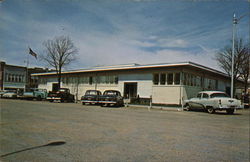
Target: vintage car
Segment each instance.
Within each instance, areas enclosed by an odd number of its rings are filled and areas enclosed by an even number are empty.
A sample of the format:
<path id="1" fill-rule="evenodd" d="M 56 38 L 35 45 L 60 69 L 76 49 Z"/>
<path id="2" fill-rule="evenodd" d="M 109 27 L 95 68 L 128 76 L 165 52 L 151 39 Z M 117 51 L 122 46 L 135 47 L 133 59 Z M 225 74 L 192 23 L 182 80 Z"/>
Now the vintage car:
<path id="1" fill-rule="evenodd" d="M 122 97 L 120 92 L 116 90 L 108 90 L 104 91 L 104 92 L 102 96 L 100 96 L 99 101 L 99 102 L 101 105 L 102 106 L 124 106 L 124 104 L 123 97 Z"/>
<path id="2" fill-rule="evenodd" d="M 57 91 L 50 91 L 48 95 L 47 100 L 49 100 L 51 102 L 55 101 L 59 101 L 63 102 L 65 101 L 70 102 L 74 102 L 74 95 L 70 94 L 70 90 L 67 88 L 61 88 Z"/>
<path id="3" fill-rule="evenodd" d="M 184 101 L 184 109 L 186 109 L 188 111 L 192 109 L 205 109 L 208 113 L 212 114 L 213 113 L 217 110 L 221 111 L 222 110 L 227 110 L 225 111 L 229 114 L 233 114 L 235 110 L 235 109 L 239 109 L 243 108 L 241 104 L 241 101 L 233 98 L 230 98 L 226 93 L 219 91 L 201 91 L 203 92 L 199 92 L 196 98 L 192 98 Z"/>
<path id="4" fill-rule="evenodd" d="M 2 94 L 2 98 L 17 98 L 17 91 L 15 90 L 7 90 Z"/>
<path id="5" fill-rule="evenodd" d="M 83 105 L 87 103 L 90 104 L 98 104 L 99 102 L 99 96 L 101 96 L 101 91 L 97 90 L 87 90 L 85 93 L 85 95 L 81 97 L 81 101 Z"/>
<path id="6" fill-rule="evenodd" d="M 47 91 L 46 89 L 30 88 L 31 89 L 26 89 L 19 98 L 26 99 L 35 99 L 41 101 L 39 100 L 46 99 L 48 94 L 47 95 Z"/>

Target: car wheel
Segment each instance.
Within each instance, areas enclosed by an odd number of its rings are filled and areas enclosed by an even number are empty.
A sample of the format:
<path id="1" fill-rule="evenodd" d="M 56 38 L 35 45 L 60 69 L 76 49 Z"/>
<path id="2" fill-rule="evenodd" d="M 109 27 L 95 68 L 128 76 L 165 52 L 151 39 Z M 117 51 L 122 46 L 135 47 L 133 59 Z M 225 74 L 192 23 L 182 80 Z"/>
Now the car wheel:
<path id="1" fill-rule="evenodd" d="M 186 105 L 185 108 L 186 111 L 190 111 L 191 109 L 190 105 Z"/>
<path id="2" fill-rule="evenodd" d="M 212 114 L 216 111 L 212 108 L 214 107 L 209 107 L 208 106 L 207 111 L 209 114 Z"/>
<path id="3" fill-rule="evenodd" d="M 230 109 L 226 110 L 227 114 L 233 114 L 234 113 L 234 109 Z"/>
<path id="4" fill-rule="evenodd" d="M 37 97 L 38 102 L 39 101 L 43 100 L 42 99 L 40 95 L 38 96 Z"/>
<path id="5" fill-rule="evenodd" d="M 82 102 L 82 105 L 85 105 L 85 102 Z"/>

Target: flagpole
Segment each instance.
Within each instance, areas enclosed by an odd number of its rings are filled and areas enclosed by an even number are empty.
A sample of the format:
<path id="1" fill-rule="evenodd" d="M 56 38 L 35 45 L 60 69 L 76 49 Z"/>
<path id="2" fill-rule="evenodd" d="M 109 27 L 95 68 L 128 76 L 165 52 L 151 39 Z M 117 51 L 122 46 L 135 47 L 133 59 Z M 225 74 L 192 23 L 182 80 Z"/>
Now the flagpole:
<path id="1" fill-rule="evenodd" d="M 26 83 L 25 88 L 29 87 L 28 86 L 28 81 L 29 83 L 28 79 L 29 81 L 28 77 L 28 73 L 29 59 L 29 51 L 27 57 L 26 71 Z M 29 46 L 28 49 L 30 49 Z"/>

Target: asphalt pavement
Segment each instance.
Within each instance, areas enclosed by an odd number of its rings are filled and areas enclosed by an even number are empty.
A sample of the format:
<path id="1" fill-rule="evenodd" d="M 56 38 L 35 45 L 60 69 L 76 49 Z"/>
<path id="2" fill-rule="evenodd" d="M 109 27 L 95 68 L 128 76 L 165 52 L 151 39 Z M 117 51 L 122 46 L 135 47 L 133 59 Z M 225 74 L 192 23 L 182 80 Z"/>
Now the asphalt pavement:
<path id="1" fill-rule="evenodd" d="M 210 114 L 203 112 L 193 111 L 189 112 L 183 111 L 149 110 L 146 108 L 127 107 L 117 108 L 108 108 L 97 106 L 84 105 L 73 103 L 51 103 L 44 101 L 28 101 L 22 100 L 0 99 L 1 112 L 0 153 L 2 161 L 36 161 L 40 162 L 53 161 L 63 162 L 76 161 L 101 161 L 108 162 L 131 161 L 139 162 L 156 161 L 244 161 L 249 162 L 249 126 L 250 122 L 249 109 L 237 111 L 234 115 L 228 115 L 224 112 L 219 112 L 215 114 Z"/>

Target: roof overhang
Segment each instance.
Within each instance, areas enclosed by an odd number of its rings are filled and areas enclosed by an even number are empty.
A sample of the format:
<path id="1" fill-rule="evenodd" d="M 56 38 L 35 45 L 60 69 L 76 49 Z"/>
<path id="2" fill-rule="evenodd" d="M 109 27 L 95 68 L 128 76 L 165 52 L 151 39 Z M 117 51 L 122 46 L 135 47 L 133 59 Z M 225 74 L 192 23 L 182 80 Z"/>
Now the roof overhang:
<path id="1" fill-rule="evenodd" d="M 112 71 L 125 70 L 129 70 L 148 69 L 157 68 L 168 67 L 172 67 L 189 66 L 194 67 L 200 69 L 214 73 L 228 77 L 228 75 L 224 73 L 214 69 L 198 64 L 191 62 L 183 62 L 179 63 L 172 63 L 154 64 L 146 64 L 144 65 L 136 64 L 129 66 L 122 65 L 120 66 L 115 66 L 97 67 L 85 69 L 75 70 L 66 71 L 62 71 L 61 74 L 66 74 L 83 73 L 99 72 L 108 71 Z M 33 76 L 48 76 L 55 75 L 58 73 L 54 72 L 48 72 L 44 73 L 37 73 L 31 75 Z"/>

